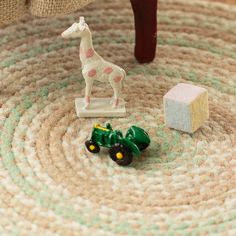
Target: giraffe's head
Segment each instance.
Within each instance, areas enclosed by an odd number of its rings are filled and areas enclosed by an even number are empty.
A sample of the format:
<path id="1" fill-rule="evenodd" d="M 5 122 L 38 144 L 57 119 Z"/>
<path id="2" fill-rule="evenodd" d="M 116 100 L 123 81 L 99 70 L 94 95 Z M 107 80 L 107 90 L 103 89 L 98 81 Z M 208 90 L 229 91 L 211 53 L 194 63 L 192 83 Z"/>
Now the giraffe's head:
<path id="1" fill-rule="evenodd" d="M 90 32 L 89 29 L 89 28 L 85 21 L 84 17 L 80 17 L 80 19 L 79 23 L 73 23 L 69 28 L 64 31 L 61 35 L 63 38 L 75 38 L 82 37 Z"/>

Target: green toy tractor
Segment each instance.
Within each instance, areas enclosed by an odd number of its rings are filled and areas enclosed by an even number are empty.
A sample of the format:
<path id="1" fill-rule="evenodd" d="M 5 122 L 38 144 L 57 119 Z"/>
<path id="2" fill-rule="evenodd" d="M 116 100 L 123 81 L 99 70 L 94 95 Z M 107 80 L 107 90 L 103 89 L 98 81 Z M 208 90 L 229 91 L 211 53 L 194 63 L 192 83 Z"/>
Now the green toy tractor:
<path id="1" fill-rule="evenodd" d="M 100 146 L 109 148 L 109 152 L 110 158 L 118 164 L 118 165 L 125 166 L 129 165 L 132 161 L 134 156 L 140 157 L 141 151 L 148 147 L 150 143 L 150 139 L 148 133 L 142 129 L 136 126 L 131 126 L 128 130 L 125 136 L 123 136 L 122 132 L 118 130 L 113 130 L 110 124 L 108 122 L 105 127 L 101 126 L 98 124 L 95 125 L 92 132 L 91 139 L 86 141 L 85 145 L 88 151 L 92 153 L 98 153 L 100 150 Z"/>

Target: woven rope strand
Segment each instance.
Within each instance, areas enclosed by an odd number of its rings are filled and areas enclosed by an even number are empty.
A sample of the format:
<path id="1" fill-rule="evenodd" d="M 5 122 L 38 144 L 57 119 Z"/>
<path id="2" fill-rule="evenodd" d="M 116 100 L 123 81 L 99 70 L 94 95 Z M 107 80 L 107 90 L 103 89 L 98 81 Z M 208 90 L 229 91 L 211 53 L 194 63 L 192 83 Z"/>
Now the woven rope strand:
<path id="1" fill-rule="evenodd" d="M 235 16 L 236 8 L 219 3 L 181 0 L 167 0 L 159 2 L 159 27 L 157 56 L 153 63 L 142 65 L 135 62 L 133 56 L 134 33 L 132 12 L 129 1 L 103 0 L 92 4 L 71 15 L 52 18 L 34 18 L 30 16 L 14 25 L 3 28 L 0 33 L 0 205 L 0 235 L 141 235 L 231 235 L 235 234 L 236 156 L 235 89 L 236 59 L 234 43 L 236 39 Z M 124 92 L 128 113 L 127 117 L 116 119 L 78 119 L 75 114 L 74 98 L 84 96 L 85 83 L 81 73 L 79 58 L 79 39 L 64 40 L 57 36 L 77 19 L 84 14 L 93 32 L 94 48 L 106 59 L 125 68 L 127 75 Z M 166 128 L 164 124 L 162 98 L 167 91 L 179 82 L 191 83 L 206 88 L 209 92 L 210 119 L 195 133 L 191 135 Z M 152 138 L 151 146 L 127 168 L 120 167 L 110 160 L 107 149 L 103 148 L 98 156 L 85 151 L 84 143 L 89 137 L 93 123 L 101 123 L 110 122 L 115 129 L 126 131 L 130 125 L 135 124 L 146 129 Z M 104 84 L 95 84 L 93 92 L 94 97 L 107 97 L 112 96 L 111 86 Z"/>

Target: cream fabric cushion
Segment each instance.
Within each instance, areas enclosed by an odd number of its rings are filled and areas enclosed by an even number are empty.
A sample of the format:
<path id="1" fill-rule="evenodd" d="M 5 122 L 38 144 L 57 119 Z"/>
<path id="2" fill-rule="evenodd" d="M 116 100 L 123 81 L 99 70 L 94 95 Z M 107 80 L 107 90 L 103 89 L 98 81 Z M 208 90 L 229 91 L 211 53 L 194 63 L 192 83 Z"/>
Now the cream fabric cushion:
<path id="1" fill-rule="evenodd" d="M 41 17 L 60 15 L 66 14 L 77 10 L 81 8 L 89 3 L 93 1 L 94 0 L 28 0 L 1 0 L 0 3 L 0 25 L 7 24 L 12 22 L 17 19 L 21 17 L 29 11 L 32 14 L 38 16 L 43 16 Z"/>

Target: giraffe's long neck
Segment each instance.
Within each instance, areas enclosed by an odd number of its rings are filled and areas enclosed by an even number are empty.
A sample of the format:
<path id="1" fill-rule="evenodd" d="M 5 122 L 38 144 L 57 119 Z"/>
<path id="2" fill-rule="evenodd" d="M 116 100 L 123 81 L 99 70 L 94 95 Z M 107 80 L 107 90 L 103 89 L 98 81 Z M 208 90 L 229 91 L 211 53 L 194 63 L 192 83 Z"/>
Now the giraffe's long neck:
<path id="1" fill-rule="evenodd" d="M 92 38 L 91 33 L 88 34 L 81 38 L 80 47 L 80 58 L 82 66 L 83 68 L 85 64 L 92 63 L 92 62 L 100 58 L 101 58 L 95 51 L 93 47 Z"/>

